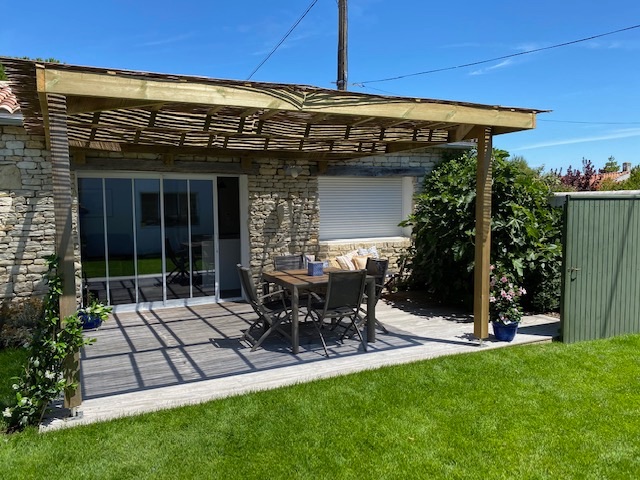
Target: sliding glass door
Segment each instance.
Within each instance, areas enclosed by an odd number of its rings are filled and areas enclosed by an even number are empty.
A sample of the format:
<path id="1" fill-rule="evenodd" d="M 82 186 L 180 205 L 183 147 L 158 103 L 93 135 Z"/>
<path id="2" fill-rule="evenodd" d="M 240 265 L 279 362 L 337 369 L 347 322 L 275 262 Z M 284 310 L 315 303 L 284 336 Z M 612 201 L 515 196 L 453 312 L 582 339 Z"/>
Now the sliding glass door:
<path id="1" fill-rule="evenodd" d="M 240 288 L 234 264 L 240 263 L 240 202 L 239 181 L 238 177 L 182 178 L 167 175 L 103 177 L 88 175 L 78 178 L 79 224 L 84 295 L 96 297 L 112 305 L 179 305 L 200 300 L 211 301 L 240 296 Z"/>

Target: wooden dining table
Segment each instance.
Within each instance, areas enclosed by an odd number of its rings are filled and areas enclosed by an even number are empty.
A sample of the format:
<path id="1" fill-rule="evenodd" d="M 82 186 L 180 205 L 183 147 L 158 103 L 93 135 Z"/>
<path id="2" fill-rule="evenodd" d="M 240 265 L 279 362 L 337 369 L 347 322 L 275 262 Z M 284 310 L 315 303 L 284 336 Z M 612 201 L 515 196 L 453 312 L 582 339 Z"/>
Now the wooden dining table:
<path id="1" fill-rule="evenodd" d="M 291 318 L 292 328 L 291 332 L 292 350 L 293 354 L 299 354 L 299 297 L 301 291 L 318 289 L 328 285 L 329 277 L 329 273 L 333 271 L 344 271 L 338 268 L 330 267 L 324 269 L 323 275 L 313 276 L 309 275 L 307 270 L 287 270 L 263 272 L 262 277 L 263 281 L 276 284 L 289 291 L 291 295 Z M 366 283 L 367 305 L 367 342 L 376 342 L 375 319 L 375 276 L 367 276 Z"/>

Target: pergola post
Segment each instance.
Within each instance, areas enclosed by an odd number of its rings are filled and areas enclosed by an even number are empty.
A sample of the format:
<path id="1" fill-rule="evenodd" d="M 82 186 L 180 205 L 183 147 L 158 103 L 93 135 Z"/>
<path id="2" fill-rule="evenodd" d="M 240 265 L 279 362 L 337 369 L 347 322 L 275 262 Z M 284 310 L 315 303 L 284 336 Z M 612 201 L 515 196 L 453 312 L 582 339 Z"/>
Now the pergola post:
<path id="1" fill-rule="evenodd" d="M 489 308 L 489 295 L 491 239 L 491 212 L 492 190 L 492 127 L 481 127 L 478 137 L 476 205 L 475 263 L 474 268 L 474 336 L 481 340 L 488 338 Z"/>
<path id="2" fill-rule="evenodd" d="M 48 123 L 48 134 L 51 156 L 54 210 L 56 231 L 55 240 L 56 253 L 60 261 L 60 270 L 63 281 L 63 290 L 60 300 L 60 318 L 63 319 L 74 314 L 77 309 L 72 218 L 72 206 L 70 164 L 67 125 L 67 109 L 65 96 L 48 94 L 46 98 Z M 82 399 L 79 384 L 80 358 L 78 353 L 72 358 L 67 358 L 65 367 L 67 380 L 76 383 L 77 387 L 71 391 L 65 393 L 65 407 L 72 409 L 80 405 Z"/>

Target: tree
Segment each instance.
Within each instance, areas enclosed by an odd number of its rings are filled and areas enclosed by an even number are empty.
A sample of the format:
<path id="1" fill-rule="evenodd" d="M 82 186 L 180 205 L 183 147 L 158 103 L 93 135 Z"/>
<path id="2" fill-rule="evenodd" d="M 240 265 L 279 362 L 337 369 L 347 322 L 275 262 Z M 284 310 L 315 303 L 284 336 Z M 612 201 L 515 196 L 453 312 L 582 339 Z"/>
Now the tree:
<path id="1" fill-rule="evenodd" d="M 610 156 L 604 166 L 604 167 L 599 170 L 599 173 L 611 173 L 620 171 L 620 167 L 619 165 L 613 156 Z"/>
<path id="2" fill-rule="evenodd" d="M 566 174 L 559 177 L 562 184 L 568 187 L 573 191 L 591 191 L 596 190 L 596 171 L 591 161 L 585 158 L 582 159 L 583 169 L 582 173 L 579 169 L 572 169 L 572 166 L 569 166 Z"/>
<path id="3" fill-rule="evenodd" d="M 550 186 L 538 170 L 530 169 L 523 159 L 508 160 L 508 152 L 494 150 L 492 213 L 492 263 L 521 283 L 529 293 L 523 300 L 527 308 L 543 311 L 558 309 L 559 304 L 561 249 L 561 211 L 548 205 Z M 461 303 L 470 307 L 473 300 L 473 283 L 475 228 L 476 168 L 477 153 L 473 151 L 441 163 L 425 179 L 423 193 L 417 196 L 415 213 L 402 224 L 413 226 L 414 242 L 410 260 L 412 287 L 429 291 L 434 297 L 450 303 Z"/>
<path id="4" fill-rule="evenodd" d="M 622 183 L 624 184 L 627 190 L 640 190 L 640 166 L 636 166 L 631 170 L 630 174 L 630 178 Z"/>
<path id="5" fill-rule="evenodd" d="M 7 80 L 7 77 L 5 72 L 4 69 L 3 65 L 0 62 L 0 81 Z"/>
<path id="6" fill-rule="evenodd" d="M 620 171 L 620 167 L 619 165 L 613 156 L 610 156 L 604 166 L 604 167 L 599 170 L 599 173 L 611 173 Z"/>

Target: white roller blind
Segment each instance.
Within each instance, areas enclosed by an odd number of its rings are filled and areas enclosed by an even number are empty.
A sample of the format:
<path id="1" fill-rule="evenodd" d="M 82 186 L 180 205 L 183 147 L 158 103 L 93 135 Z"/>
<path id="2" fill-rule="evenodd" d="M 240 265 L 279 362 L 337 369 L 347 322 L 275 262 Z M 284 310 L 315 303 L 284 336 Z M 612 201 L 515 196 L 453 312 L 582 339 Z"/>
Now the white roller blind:
<path id="1" fill-rule="evenodd" d="M 403 183 L 400 177 L 332 177 L 319 177 L 320 240 L 327 240 L 361 238 L 397 236 L 402 235 L 402 230 L 397 224 L 403 220 Z"/>

